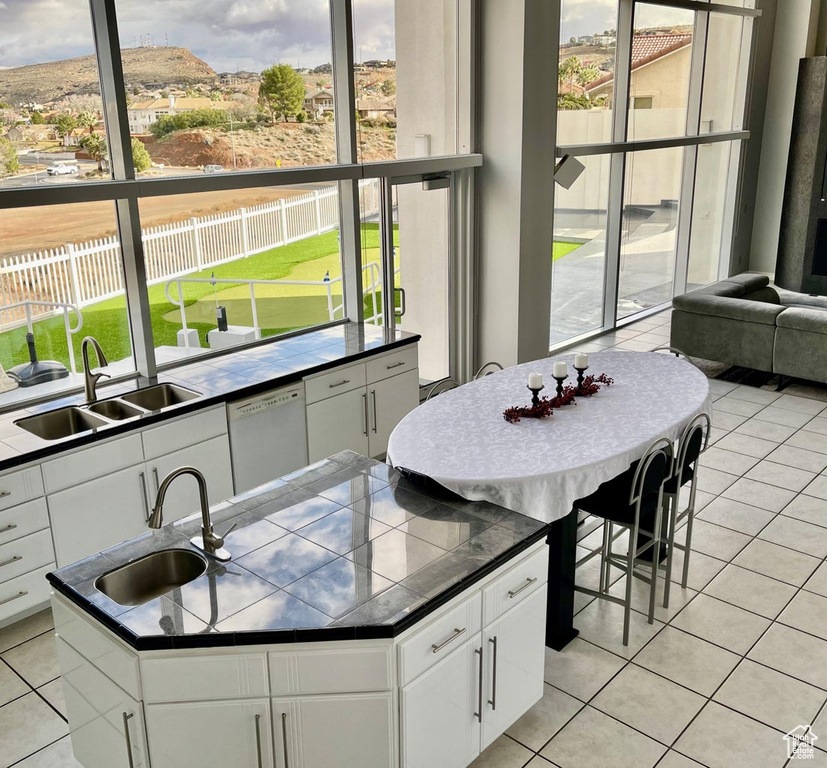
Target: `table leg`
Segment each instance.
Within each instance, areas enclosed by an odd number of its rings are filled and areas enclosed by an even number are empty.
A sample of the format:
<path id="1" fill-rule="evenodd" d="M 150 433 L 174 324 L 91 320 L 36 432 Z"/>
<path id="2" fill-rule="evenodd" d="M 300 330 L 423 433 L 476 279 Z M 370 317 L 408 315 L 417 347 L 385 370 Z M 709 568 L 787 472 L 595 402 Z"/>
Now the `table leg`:
<path id="1" fill-rule="evenodd" d="M 549 555 L 547 606 L 546 646 L 555 650 L 561 650 L 580 633 L 573 627 L 574 587 L 578 514 L 575 510 L 565 517 L 553 523 L 548 537 Z"/>

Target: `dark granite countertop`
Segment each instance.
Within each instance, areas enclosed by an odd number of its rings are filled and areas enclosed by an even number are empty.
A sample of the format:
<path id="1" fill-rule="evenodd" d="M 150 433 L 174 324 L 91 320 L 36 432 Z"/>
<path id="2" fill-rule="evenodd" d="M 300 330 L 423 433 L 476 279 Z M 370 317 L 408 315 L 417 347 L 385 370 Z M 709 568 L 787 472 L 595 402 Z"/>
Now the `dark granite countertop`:
<path id="1" fill-rule="evenodd" d="M 254 395 L 300 380 L 307 376 L 419 341 L 419 335 L 401 331 L 392 332 L 371 324 L 345 323 L 246 348 L 239 351 L 205 359 L 196 357 L 191 362 L 169 370 L 152 379 L 139 377 L 109 385 L 101 384 L 97 391 L 99 400 L 104 400 L 163 382 L 178 384 L 201 393 L 201 397 L 187 402 L 58 440 L 44 440 L 18 426 L 14 422 L 27 416 L 68 406 L 85 405 L 83 392 L 0 414 L 0 472 L 21 465 L 61 453 L 69 449 L 87 445 L 208 407 L 212 405 Z"/>
<path id="2" fill-rule="evenodd" d="M 407 479 L 386 464 L 346 451 L 212 507 L 212 519 L 219 534 L 233 521 L 238 527 L 227 536 L 225 546 L 234 556 L 228 564 L 209 559 L 207 572 L 188 584 L 137 607 L 119 605 L 95 588 L 95 579 L 119 566 L 161 549 L 176 548 L 198 551 L 188 540 L 200 530 L 200 513 L 153 531 L 47 575 L 54 588 L 138 650 L 149 650 L 394 637 L 549 533 L 550 525 L 485 502 L 469 502 L 434 486 Z"/>

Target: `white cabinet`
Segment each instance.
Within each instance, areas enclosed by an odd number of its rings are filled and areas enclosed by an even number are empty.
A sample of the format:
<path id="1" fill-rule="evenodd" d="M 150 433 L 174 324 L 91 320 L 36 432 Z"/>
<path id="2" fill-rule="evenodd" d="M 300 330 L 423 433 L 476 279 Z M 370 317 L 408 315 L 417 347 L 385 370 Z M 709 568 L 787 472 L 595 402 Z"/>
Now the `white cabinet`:
<path id="1" fill-rule="evenodd" d="M 216 437 L 148 462 L 146 466 L 147 478 L 151 480 L 150 504 L 155 500 L 160 483 L 172 471 L 183 466 L 193 466 L 200 470 L 206 478 L 209 502 L 214 504 L 233 496 L 233 490 L 230 451 L 228 439 L 225 435 Z M 164 522 L 168 523 L 177 520 L 200 510 L 200 499 L 197 481 L 192 477 L 182 477 L 169 487 L 164 504 Z"/>
<path id="2" fill-rule="evenodd" d="M 51 495 L 48 499 L 58 567 L 64 566 L 136 536 L 146 529 L 148 492 L 145 485 L 145 466 L 141 464 L 75 486 Z"/>
<path id="3" fill-rule="evenodd" d="M 394 764 L 393 713 L 393 695 L 389 692 L 375 693 L 304 696 L 287 699 L 272 699 L 272 705 L 276 763 L 277 768 L 385 768 Z"/>
<path id="4" fill-rule="evenodd" d="M 150 704 L 146 706 L 146 723 L 152 768 L 204 768 L 208 766 L 225 766 L 235 768 L 273 768 L 273 757 L 269 699 L 265 698 L 173 704 Z"/>
<path id="5" fill-rule="evenodd" d="M 402 765 L 406 768 L 465 768 L 480 752 L 480 708 L 483 694 L 481 690 L 483 657 L 480 635 L 477 634 L 402 690 L 401 697 Z"/>
<path id="6" fill-rule="evenodd" d="M 146 756 L 146 744 L 142 706 L 61 638 L 57 636 L 56 641 L 73 750 L 76 758 L 85 768 L 141 768 L 149 765 Z"/>
<path id="7" fill-rule="evenodd" d="M 402 349 L 305 379 L 306 392 L 309 459 L 311 463 L 343 450 L 349 449 L 370 456 L 381 456 L 386 452 L 388 439 L 393 429 L 404 416 L 419 404 L 419 386 L 416 345 L 411 345 Z"/>
<path id="8" fill-rule="evenodd" d="M 486 649 L 484 710 L 482 729 L 482 750 L 488 746 L 541 698 L 543 694 L 543 674 L 545 651 L 544 639 L 545 635 L 546 596 L 544 590 L 539 590 L 517 605 L 483 631 L 482 645 Z"/>
<path id="9" fill-rule="evenodd" d="M 344 450 L 352 450 L 363 455 L 367 454 L 369 449 L 367 414 L 367 394 L 364 388 L 334 396 L 318 402 L 307 405 L 307 419 L 309 458 L 310 464 Z"/>

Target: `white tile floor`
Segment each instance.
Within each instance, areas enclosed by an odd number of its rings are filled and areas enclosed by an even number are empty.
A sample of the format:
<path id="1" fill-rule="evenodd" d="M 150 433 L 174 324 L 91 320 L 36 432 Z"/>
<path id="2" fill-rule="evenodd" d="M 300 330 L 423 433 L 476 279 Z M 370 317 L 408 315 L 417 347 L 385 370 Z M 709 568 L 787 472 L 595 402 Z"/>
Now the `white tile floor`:
<path id="1" fill-rule="evenodd" d="M 814 759 L 802 764 L 827 768 L 827 475 L 827 388 L 788 387 L 784 394 L 713 380 L 715 444 L 703 458 L 688 590 L 673 586 L 670 610 L 658 609 L 654 626 L 646 624 L 644 583 L 636 582 L 630 646 L 621 645 L 621 607 L 577 594 L 575 623 L 581 635 L 560 653 L 547 651 L 544 698 L 474 763 L 474 768 L 699 768 L 796 768 L 799 760 L 788 760 L 783 734 L 801 724 L 811 724 L 821 740 Z M 0 768 L 77 768 L 68 739 L 48 611 L 0 631 Z M 668 312 L 586 344 L 585 349 L 657 347 L 668 343 Z M 593 563 L 577 572 L 583 583 L 596 578 Z M 622 577 L 611 589 L 623 590 Z"/>

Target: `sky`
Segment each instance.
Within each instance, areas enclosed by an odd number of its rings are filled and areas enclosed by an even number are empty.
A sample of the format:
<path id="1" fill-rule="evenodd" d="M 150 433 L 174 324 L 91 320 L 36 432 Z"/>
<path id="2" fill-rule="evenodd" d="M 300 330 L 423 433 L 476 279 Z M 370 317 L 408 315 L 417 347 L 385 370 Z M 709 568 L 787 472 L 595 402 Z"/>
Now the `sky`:
<path id="1" fill-rule="evenodd" d="M 576 37 L 601 33 L 605 30 L 617 29 L 617 11 L 619 4 L 618 0 L 562 0 L 561 41 L 567 41 L 572 37 Z M 693 12 L 680 9 L 674 9 L 649 5 L 640 5 L 635 20 L 635 27 L 671 26 L 692 23 L 694 16 Z"/>
<path id="2" fill-rule="evenodd" d="M 218 72 L 242 70 L 259 71 L 275 63 L 289 63 L 295 66 L 314 67 L 331 61 L 328 0 L 116 0 L 121 47 L 134 47 L 142 38 L 151 38 L 152 44 L 186 47 Z M 0 67 L 12 67 L 85 55 L 93 52 L 88 0 L 0 0 Z M 394 59 L 393 0 L 354 0 L 356 59 Z"/>

